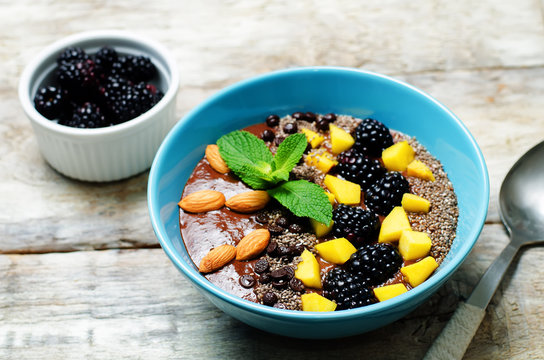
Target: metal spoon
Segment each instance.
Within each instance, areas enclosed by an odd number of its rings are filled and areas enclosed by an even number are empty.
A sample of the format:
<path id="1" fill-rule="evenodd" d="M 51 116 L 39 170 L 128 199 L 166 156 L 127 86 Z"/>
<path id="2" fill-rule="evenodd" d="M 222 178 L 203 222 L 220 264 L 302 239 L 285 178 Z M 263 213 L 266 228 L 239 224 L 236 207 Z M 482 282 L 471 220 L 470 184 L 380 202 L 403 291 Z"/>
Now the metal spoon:
<path id="1" fill-rule="evenodd" d="M 510 236 L 511 241 L 487 270 L 466 302 L 461 304 L 425 356 L 424 360 L 437 359 L 461 359 L 478 328 L 485 314 L 485 310 L 515 255 L 522 246 L 540 243 L 544 243 L 544 141 L 531 149 L 518 160 L 507 174 L 502 184 L 499 197 L 500 211 L 501 218 Z"/>

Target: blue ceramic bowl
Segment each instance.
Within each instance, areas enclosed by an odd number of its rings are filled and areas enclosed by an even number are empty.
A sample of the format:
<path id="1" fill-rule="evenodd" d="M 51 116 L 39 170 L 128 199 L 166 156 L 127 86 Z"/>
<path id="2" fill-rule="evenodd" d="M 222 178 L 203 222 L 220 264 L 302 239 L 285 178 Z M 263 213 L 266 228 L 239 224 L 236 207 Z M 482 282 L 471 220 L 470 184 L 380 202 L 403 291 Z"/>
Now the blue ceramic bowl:
<path id="1" fill-rule="evenodd" d="M 237 83 L 219 92 L 188 113 L 170 132 L 163 142 L 154 160 L 150 173 L 148 187 L 148 206 L 153 227 L 163 249 L 174 264 L 194 285 L 203 295 L 224 312 L 252 326 L 272 333 L 301 338 L 332 338 L 358 334 L 386 325 L 406 315 L 427 300 L 458 268 L 471 250 L 479 235 L 486 217 L 489 194 L 488 174 L 482 153 L 468 130 L 454 114 L 427 94 L 400 81 L 378 74 L 347 68 L 315 67 L 292 69 L 270 73 Z M 267 115 L 274 113 L 282 116 L 297 111 L 347 114 L 362 118 L 373 117 L 390 127 L 415 137 L 435 156 L 442 162 L 452 182 L 458 198 L 459 212 L 457 235 L 450 252 L 433 276 L 416 288 L 390 300 L 358 309 L 324 313 L 281 310 L 250 302 L 232 295 L 210 283 L 199 273 L 190 259 L 180 235 L 178 205 L 183 188 L 194 167 L 203 155 L 207 144 L 214 143 L 220 136 L 233 130 L 264 121 Z"/>

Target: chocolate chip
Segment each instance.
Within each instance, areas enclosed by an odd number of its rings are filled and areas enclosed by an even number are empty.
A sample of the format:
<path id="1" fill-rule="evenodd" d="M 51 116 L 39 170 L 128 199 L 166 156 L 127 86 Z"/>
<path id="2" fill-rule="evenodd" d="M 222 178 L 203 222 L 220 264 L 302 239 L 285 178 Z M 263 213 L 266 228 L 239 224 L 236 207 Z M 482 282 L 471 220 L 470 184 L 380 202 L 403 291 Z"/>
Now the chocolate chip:
<path id="1" fill-rule="evenodd" d="M 262 300 L 264 305 L 271 306 L 273 306 L 278 300 L 277 295 L 271 292 L 267 292 L 263 295 L 263 299 Z"/>
<path id="2" fill-rule="evenodd" d="M 299 292 L 303 292 L 305 289 L 304 285 L 302 281 L 298 279 L 293 277 L 289 282 L 289 287 L 294 291 Z"/>
<path id="3" fill-rule="evenodd" d="M 291 224 L 289 227 L 289 232 L 294 233 L 301 233 L 303 230 L 302 226 L 298 224 L 294 223 L 296 224 Z"/>
<path id="4" fill-rule="evenodd" d="M 282 267 L 282 268 L 275 270 L 271 271 L 270 274 L 270 276 L 274 279 L 272 280 L 280 279 L 286 277 L 287 273 L 285 267 Z"/>
<path id="5" fill-rule="evenodd" d="M 272 242 L 269 243 L 266 250 L 267 254 L 272 255 L 276 254 L 278 246 L 277 243 L 272 241 Z"/>
<path id="6" fill-rule="evenodd" d="M 255 263 L 254 270 L 256 273 L 261 274 L 269 270 L 269 263 L 266 259 L 262 258 L 264 259 L 260 259 Z"/>
<path id="7" fill-rule="evenodd" d="M 275 234 L 279 234 L 283 233 L 284 229 L 282 227 L 275 224 L 271 224 L 267 226 L 270 233 Z"/>
<path id="8" fill-rule="evenodd" d="M 299 127 L 295 124 L 297 123 L 288 123 L 284 125 L 283 131 L 288 134 L 292 134 L 297 132 L 298 128 Z"/>
<path id="9" fill-rule="evenodd" d="M 272 282 L 272 286 L 277 289 L 282 289 L 288 286 L 288 280 L 284 279 L 285 278 L 281 278 L 279 279 L 273 279 Z"/>
<path id="10" fill-rule="evenodd" d="M 316 126 L 319 130 L 325 131 L 329 130 L 329 122 L 323 119 L 317 121 Z"/>
<path id="11" fill-rule="evenodd" d="M 266 124 L 270 127 L 274 127 L 278 125 L 280 120 L 278 115 L 274 114 L 270 114 L 266 119 Z"/>
<path id="12" fill-rule="evenodd" d="M 295 270 L 290 266 L 286 266 L 282 268 L 285 269 L 286 274 L 286 278 L 289 280 L 293 278 L 295 274 Z"/>
<path id="13" fill-rule="evenodd" d="M 245 288 L 249 288 L 253 287 L 255 283 L 255 279 L 250 275 L 247 275 L 247 274 L 240 277 L 239 280 L 240 285 Z"/>
<path id="14" fill-rule="evenodd" d="M 290 251 L 289 247 L 282 246 L 278 246 L 277 250 L 276 251 L 277 255 L 281 257 L 282 256 L 286 256 L 290 255 Z"/>
<path id="15" fill-rule="evenodd" d="M 289 226 L 289 222 L 287 218 L 282 216 L 278 218 L 277 218 L 275 222 L 275 224 L 283 228 L 287 228 Z"/>
<path id="16" fill-rule="evenodd" d="M 306 121 L 313 122 L 315 122 L 317 118 L 315 113 L 311 112 L 307 112 L 306 111 L 305 116 Z"/>
<path id="17" fill-rule="evenodd" d="M 290 248 L 291 255 L 296 256 L 297 256 L 301 255 L 304 250 L 304 245 L 300 244 L 292 244 L 294 245 L 290 245 L 289 250 Z"/>
<path id="18" fill-rule="evenodd" d="M 287 309 L 285 305 L 282 303 L 277 303 L 273 305 L 274 308 L 283 309 Z"/>
<path id="19" fill-rule="evenodd" d="M 337 118 L 335 114 L 333 113 L 329 113 L 325 115 L 321 118 L 327 121 L 328 122 L 332 122 L 336 121 Z"/>
<path id="20" fill-rule="evenodd" d="M 291 115 L 295 120 L 305 120 L 306 118 L 306 117 L 305 113 L 300 112 L 296 112 Z"/>
<path id="21" fill-rule="evenodd" d="M 262 284 L 266 284 L 270 282 L 272 279 L 269 273 L 262 273 L 259 278 L 259 282 Z"/>
<path id="22" fill-rule="evenodd" d="M 270 142 L 270 141 L 274 140 L 275 136 L 274 132 L 270 130 L 264 130 L 261 134 L 261 139 L 266 142 Z"/>
<path id="23" fill-rule="evenodd" d="M 267 224 L 268 222 L 268 214 L 267 216 L 264 212 L 260 212 L 255 216 L 255 220 L 259 223 L 263 224 Z"/>

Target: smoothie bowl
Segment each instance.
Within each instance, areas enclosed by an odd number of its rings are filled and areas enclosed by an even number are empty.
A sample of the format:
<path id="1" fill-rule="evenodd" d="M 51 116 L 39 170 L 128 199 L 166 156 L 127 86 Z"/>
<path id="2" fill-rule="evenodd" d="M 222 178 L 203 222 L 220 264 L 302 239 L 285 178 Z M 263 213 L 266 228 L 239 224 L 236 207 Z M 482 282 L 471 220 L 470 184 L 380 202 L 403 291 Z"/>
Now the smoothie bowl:
<path id="1" fill-rule="evenodd" d="M 385 76 L 352 69 L 319 67 L 285 70 L 253 78 L 227 88 L 201 104 L 178 123 L 163 142 L 152 165 L 148 187 L 148 204 L 153 227 L 162 247 L 174 264 L 211 302 L 230 315 L 254 327 L 282 335 L 304 338 L 332 338 L 358 334 L 386 325 L 409 313 L 431 296 L 457 269 L 473 247 L 482 228 L 487 211 L 489 188 L 487 173 L 482 154 L 469 132 L 451 112 L 432 98 L 411 86 Z"/>

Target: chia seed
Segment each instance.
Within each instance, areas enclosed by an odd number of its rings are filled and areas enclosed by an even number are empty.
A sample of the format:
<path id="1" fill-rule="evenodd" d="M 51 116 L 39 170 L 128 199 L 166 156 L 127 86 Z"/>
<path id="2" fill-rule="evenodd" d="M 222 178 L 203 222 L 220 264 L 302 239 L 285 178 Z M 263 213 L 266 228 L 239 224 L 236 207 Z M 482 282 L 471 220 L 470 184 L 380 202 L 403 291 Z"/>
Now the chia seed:
<path id="1" fill-rule="evenodd" d="M 259 302 L 262 302 L 262 298 L 266 292 L 270 292 L 277 295 L 279 303 L 283 303 L 287 309 L 294 310 L 301 310 L 300 292 L 294 291 L 290 287 L 280 290 L 274 287 L 272 283 L 262 284 L 258 283 L 255 287 L 254 291 Z M 290 247 L 294 245 L 301 245 L 316 255 L 315 245 L 317 244 L 317 239 L 315 235 L 310 233 L 300 233 L 296 234 L 290 233 L 274 236 L 272 236 L 270 241 L 276 242 L 279 246 Z M 280 269 L 285 266 L 289 266 L 296 270 L 297 264 L 301 262 L 300 256 L 288 257 L 289 256 L 273 257 L 266 255 L 261 259 L 266 259 L 270 267 L 270 272 Z M 277 218 L 282 215 L 276 215 Z"/>
<path id="2" fill-rule="evenodd" d="M 337 126 L 345 130 L 349 133 L 353 133 L 362 120 L 351 116 L 343 115 L 337 115 L 337 120 L 333 123 Z"/>
<path id="3" fill-rule="evenodd" d="M 415 138 L 396 132 L 393 135 L 394 142 L 407 140 L 414 150 L 416 159 L 422 161 L 432 172 L 435 178 L 435 182 L 423 180 L 415 177 L 406 177 L 409 183 L 411 193 L 422 197 L 430 201 L 431 205 L 430 209 L 428 213 L 407 213 L 410 222 L 413 230 L 427 233 L 431 239 L 432 243 L 430 254 L 440 265 L 451 248 L 452 243 L 455 238 L 458 218 L 459 214 L 457 199 L 452 185 L 447 176 L 440 161 L 431 155 Z"/>
<path id="4" fill-rule="evenodd" d="M 315 183 L 323 187 L 324 179 L 326 175 L 316 168 L 305 163 L 304 164 L 295 166 L 291 172 L 291 176 L 292 180 L 301 180 L 301 179 L 310 181 Z"/>

